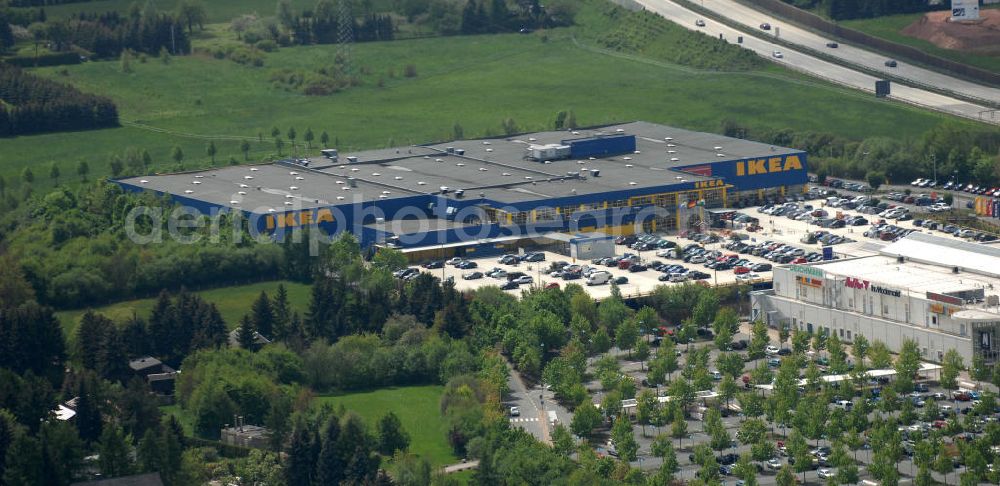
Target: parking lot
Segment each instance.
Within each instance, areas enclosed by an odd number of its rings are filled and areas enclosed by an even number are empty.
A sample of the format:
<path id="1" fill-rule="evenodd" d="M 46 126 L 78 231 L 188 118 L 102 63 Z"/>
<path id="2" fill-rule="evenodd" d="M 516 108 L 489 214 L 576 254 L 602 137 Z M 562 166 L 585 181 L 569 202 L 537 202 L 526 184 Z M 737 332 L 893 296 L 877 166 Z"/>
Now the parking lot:
<path id="1" fill-rule="evenodd" d="M 912 462 L 913 444 L 917 438 L 947 428 L 946 421 L 954 415 L 964 422 L 978 404 L 979 392 L 945 390 L 936 380 L 936 375 L 930 374 L 919 379 L 916 391 L 899 399 L 911 401 L 914 407 L 914 418 L 899 425 L 904 454 L 897 467 L 904 481 L 915 476 L 916 468 Z M 700 466 L 692 462 L 689 456 L 696 445 L 709 443 L 711 439 L 705 432 L 704 423 L 694 414 L 686 420 L 688 434 L 676 449 L 680 468 L 677 477 L 684 480 L 694 480 Z M 870 379 L 865 388 L 856 390 L 854 396 L 834 397 L 828 405 L 830 410 L 856 406 L 863 402 L 872 407 L 877 407 L 880 400 L 880 389 L 891 383 L 891 378 Z M 639 460 L 632 465 L 648 470 L 660 467 L 660 460 L 653 455 L 651 448 L 654 437 L 659 433 L 669 433 L 669 425 L 659 428 L 635 424 L 635 436 L 639 446 Z M 836 473 L 836 468 L 829 465 L 829 441 L 822 439 L 809 442 L 815 465 L 804 474 L 808 483 L 826 482 L 822 475 Z M 788 345 L 777 345 L 777 331 L 769 330 L 773 352 L 760 360 L 746 361 L 744 370 L 748 371 L 758 366 L 769 367 L 769 361 L 788 359 Z M 639 391 L 646 387 L 647 367 L 636 361 L 627 360 L 624 353 L 620 353 L 621 372 L 633 379 Z M 872 460 L 872 450 L 865 444 L 858 450 L 849 452 L 858 458 L 860 478 L 870 478 L 867 469 Z M 772 463 L 779 468 L 790 460 L 779 447 L 784 440 L 781 426 L 772 424 L 776 451 Z M 747 418 L 737 413 L 723 414 L 722 421 L 731 438 L 735 439 L 741 422 Z M 776 470 L 768 466 L 767 461 L 761 461 L 758 478 L 759 484 L 776 484 Z M 727 463 L 725 455 L 749 453 L 750 447 L 735 440 L 731 448 L 716 452 L 721 464 Z M 691 349 L 706 348 L 710 350 L 708 362 L 713 364 L 720 353 L 710 340 L 701 340 L 691 345 Z M 971 422 L 982 428 L 986 423 L 1000 420 L 998 410 L 985 411 Z M 585 384 L 595 403 L 600 403 L 603 397 L 601 382 L 596 378 Z M 826 353 L 809 352 L 807 356 L 825 371 Z M 727 485 L 738 484 L 730 469 L 724 466 L 721 470 L 723 483 Z M 954 433 L 943 436 L 945 445 L 966 439 L 966 433 Z M 749 325 L 744 323 L 740 332 L 734 336 L 734 341 L 750 339 Z M 709 399 L 697 405 L 724 408 L 717 400 Z M 684 346 L 678 346 L 683 364 L 691 352 Z M 666 395 L 668 388 L 649 386 L 659 395 Z M 955 460 L 956 471 L 962 471 L 962 460 L 959 456 Z M 609 454 L 614 448 L 606 444 L 600 449 Z M 944 476 L 934 472 L 934 478 L 944 484 Z M 868 418 L 873 419 L 877 413 L 873 410 Z M 718 388 L 716 380 L 712 388 Z M 966 386 L 975 386 L 964 381 Z"/>
<path id="2" fill-rule="evenodd" d="M 736 210 L 727 216 L 726 228 L 713 229 L 702 235 L 639 235 L 619 238 L 615 247 L 616 261 L 577 261 L 570 257 L 551 252 L 541 252 L 540 261 L 523 260 L 531 252 L 501 257 L 457 259 L 429 263 L 408 271 L 429 273 L 439 278 L 453 280 L 458 290 L 474 290 L 487 285 L 505 286 L 505 290 L 515 294 L 530 287 L 564 286 L 570 283 L 581 285 L 594 298 L 599 300 L 610 296 L 612 281 L 616 283 L 625 299 L 649 295 L 658 285 L 678 285 L 684 282 L 697 282 L 704 285 L 728 285 L 767 282 L 771 279 L 770 268 L 758 270 L 754 265 L 816 262 L 820 260 L 823 247 L 832 246 L 834 258 L 869 256 L 878 252 L 882 246 L 915 230 L 967 241 L 989 240 L 992 236 L 937 223 L 924 226 L 920 212 L 927 209 L 892 200 L 883 200 L 878 207 L 867 205 L 868 196 L 843 192 L 835 196 L 825 193 L 826 188 L 813 188 L 804 201 Z M 595 271 L 608 273 L 610 277 L 589 281 L 588 276 Z M 721 259 L 728 260 L 717 269 L 708 266 Z M 620 265 L 621 258 L 628 259 L 628 265 Z"/>

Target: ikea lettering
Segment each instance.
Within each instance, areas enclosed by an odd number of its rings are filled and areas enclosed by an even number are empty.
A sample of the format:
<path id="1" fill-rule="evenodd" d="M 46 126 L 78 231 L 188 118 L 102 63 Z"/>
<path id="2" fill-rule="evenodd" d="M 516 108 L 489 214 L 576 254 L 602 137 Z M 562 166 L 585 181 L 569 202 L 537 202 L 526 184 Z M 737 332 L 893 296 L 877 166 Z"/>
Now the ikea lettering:
<path id="1" fill-rule="evenodd" d="M 736 162 L 736 176 L 750 176 L 804 169 L 801 161 L 797 155 L 789 155 L 783 158 L 781 157 L 776 157 L 757 159 L 752 159 Z"/>
<path id="2" fill-rule="evenodd" d="M 725 181 L 720 179 L 719 180 L 699 181 L 695 183 L 695 188 L 699 189 L 706 188 L 721 187 L 725 185 Z"/>
<path id="3" fill-rule="evenodd" d="M 320 209 L 313 211 L 286 212 L 282 214 L 274 215 L 268 215 L 266 218 L 266 228 L 270 230 L 303 226 L 312 224 L 331 223 L 334 221 L 333 215 L 330 209 Z"/>

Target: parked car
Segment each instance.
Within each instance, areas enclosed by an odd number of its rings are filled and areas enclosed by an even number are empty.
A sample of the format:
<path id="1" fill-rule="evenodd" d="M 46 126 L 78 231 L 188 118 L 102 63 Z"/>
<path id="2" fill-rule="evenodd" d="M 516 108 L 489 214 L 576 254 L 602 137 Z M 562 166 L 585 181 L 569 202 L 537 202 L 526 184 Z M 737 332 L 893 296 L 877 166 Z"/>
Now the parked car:
<path id="1" fill-rule="evenodd" d="M 783 58 L 783 54 L 781 51 L 775 50 L 772 54 L 773 57 L 779 59 Z"/>
<path id="2" fill-rule="evenodd" d="M 699 27 L 705 27 L 705 21 L 701 19 L 697 19 L 695 22 L 695 25 Z"/>
<path id="3" fill-rule="evenodd" d="M 890 59 L 885 61 L 885 66 L 888 67 L 892 68 L 896 68 L 898 64 L 896 60 L 892 59 Z"/>
<path id="4" fill-rule="evenodd" d="M 760 24 L 760 29 L 765 30 L 771 30 L 771 26 L 769 23 L 765 22 Z"/>
<path id="5" fill-rule="evenodd" d="M 838 48 L 839 46 L 840 45 L 836 42 L 829 42 L 825 45 L 829 48 Z"/>
<path id="6" fill-rule="evenodd" d="M 483 273 L 478 271 L 474 271 L 474 272 L 467 273 L 462 275 L 463 280 L 475 280 L 483 278 L 484 274 Z"/>

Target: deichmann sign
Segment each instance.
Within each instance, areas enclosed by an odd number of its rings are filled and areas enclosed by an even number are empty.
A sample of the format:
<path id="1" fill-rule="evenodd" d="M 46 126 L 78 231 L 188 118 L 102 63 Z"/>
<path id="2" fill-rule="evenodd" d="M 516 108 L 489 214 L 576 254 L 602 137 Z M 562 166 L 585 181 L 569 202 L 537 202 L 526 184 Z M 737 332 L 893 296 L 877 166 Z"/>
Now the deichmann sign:
<path id="1" fill-rule="evenodd" d="M 844 283 L 845 287 L 863 290 L 868 290 L 877 293 L 894 297 L 901 297 L 901 291 L 887 288 L 876 285 L 871 285 L 869 281 L 851 277 L 846 277 Z"/>
<path id="2" fill-rule="evenodd" d="M 810 275 L 821 278 L 824 278 L 824 272 L 820 269 L 808 266 L 798 265 L 789 265 L 789 270 L 793 272 L 805 274 Z"/>

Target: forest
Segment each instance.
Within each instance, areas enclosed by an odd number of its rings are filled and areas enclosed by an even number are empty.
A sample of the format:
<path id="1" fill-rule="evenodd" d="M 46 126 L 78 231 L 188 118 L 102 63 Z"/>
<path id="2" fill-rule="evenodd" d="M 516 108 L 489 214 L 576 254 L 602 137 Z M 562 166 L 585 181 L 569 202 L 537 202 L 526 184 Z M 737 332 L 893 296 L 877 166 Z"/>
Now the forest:
<path id="1" fill-rule="evenodd" d="M 0 129 L 0 137 L 72 130 L 88 130 L 118 126 L 118 111 L 112 100 L 106 97 L 83 93 L 74 87 L 36 76 L 16 67 L 0 63 Z"/>

